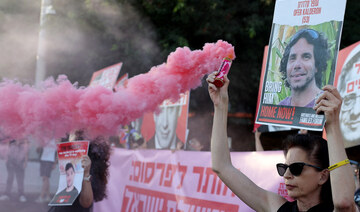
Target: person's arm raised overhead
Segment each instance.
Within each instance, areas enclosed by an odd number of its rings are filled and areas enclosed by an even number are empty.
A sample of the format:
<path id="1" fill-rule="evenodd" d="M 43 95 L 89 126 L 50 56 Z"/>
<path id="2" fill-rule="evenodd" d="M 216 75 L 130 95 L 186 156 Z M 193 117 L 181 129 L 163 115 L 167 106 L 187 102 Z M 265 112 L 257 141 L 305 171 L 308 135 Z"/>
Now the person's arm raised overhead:
<path id="1" fill-rule="evenodd" d="M 330 168 L 330 178 L 332 193 L 332 195 L 335 211 L 356 211 L 356 207 L 354 201 L 354 197 L 355 187 L 351 165 L 347 163 L 348 159 L 345 150 L 343 138 L 340 130 L 339 119 L 339 115 L 342 103 L 342 99 L 339 93 L 335 87 L 330 85 L 328 85 L 323 88 L 324 92 L 318 99 L 314 108 L 318 112 L 316 113 L 324 112 L 326 120 L 325 127 L 327 136 L 329 155 L 329 159 L 330 167 L 335 164 L 334 169 Z"/>
<path id="2" fill-rule="evenodd" d="M 91 162 L 92 164 L 91 160 L 88 155 L 84 155 L 81 160 L 81 164 L 84 169 L 84 178 L 82 184 L 82 189 L 79 198 L 80 205 L 85 208 L 89 208 L 93 203 L 94 198 L 93 196 L 93 192 L 91 184 L 91 176 L 90 174 Z"/>
<path id="3" fill-rule="evenodd" d="M 259 187 L 240 171 L 233 166 L 231 161 L 229 147 L 228 149 L 227 134 L 228 97 L 228 91 L 229 81 L 226 75 L 224 80 L 225 82 L 224 87 L 218 88 L 212 83 L 214 80 L 216 71 L 208 76 L 207 81 L 209 94 L 214 105 L 214 116 L 211 140 L 211 146 L 212 168 L 213 170 L 220 178 L 243 202 L 256 211 L 277 211 L 286 200 L 279 195 L 265 190 Z"/>
<path id="4" fill-rule="evenodd" d="M 255 137 L 255 145 L 256 151 L 264 151 L 264 149 L 261 142 L 260 138 L 261 134 L 262 133 L 257 130 L 259 129 L 256 129 L 254 133 Z"/>

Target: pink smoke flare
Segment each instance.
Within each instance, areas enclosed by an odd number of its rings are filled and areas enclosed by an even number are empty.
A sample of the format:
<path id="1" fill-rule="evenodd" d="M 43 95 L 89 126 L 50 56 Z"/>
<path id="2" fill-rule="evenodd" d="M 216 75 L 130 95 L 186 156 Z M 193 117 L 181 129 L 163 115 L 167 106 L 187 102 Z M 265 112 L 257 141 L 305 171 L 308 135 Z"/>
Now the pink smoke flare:
<path id="1" fill-rule="evenodd" d="M 53 138 L 59 138 L 76 129 L 84 129 L 89 137 L 93 138 L 99 135 L 114 135 L 119 132 L 119 126 L 123 125 L 142 116 L 145 112 L 156 111 L 159 105 L 166 99 L 178 100 L 179 94 L 199 86 L 203 76 L 218 69 L 224 57 L 235 58 L 234 47 L 228 43 L 220 40 L 215 43 L 206 43 L 202 50 L 191 51 L 188 47 L 178 48 L 168 56 L 167 62 L 154 67 L 147 73 L 138 75 L 130 79 L 126 88 L 120 88 L 116 93 L 100 86 L 95 87 L 77 88 L 77 84 L 73 84 L 62 74 L 56 81 L 49 79 L 44 82 L 41 89 L 11 81 L 5 81 L 0 84 L 0 131 L 2 135 L 17 139 L 23 138 L 31 135 L 36 138 L 42 143 Z"/>

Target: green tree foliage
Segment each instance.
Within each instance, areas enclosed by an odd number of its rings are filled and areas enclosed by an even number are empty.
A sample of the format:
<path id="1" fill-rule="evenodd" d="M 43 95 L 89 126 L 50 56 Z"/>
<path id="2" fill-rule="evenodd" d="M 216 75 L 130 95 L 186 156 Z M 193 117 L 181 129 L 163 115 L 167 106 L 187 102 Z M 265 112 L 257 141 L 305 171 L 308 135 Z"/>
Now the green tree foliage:
<path id="1" fill-rule="evenodd" d="M 347 2 L 344 20 L 342 35 L 341 40 L 341 44 L 340 49 L 344 48 L 356 42 L 360 41 L 360 28 L 358 27 L 360 23 L 360 14 L 359 16 L 360 6 L 359 1 L 355 0 L 347 0 Z"/>
<path id="2" fill-rule="evenodd" d="M 175 47 L 188 46 L 192 49 L 197 49 L 202 47 L 205 42 L 214 42 L 219 39 L 226 40 L 235 46 L 237 57 L 233 64 L 229 77 L 231 81 L 230 92 L 230 96 L 231 110 L 236 111 L 255 112 L 256 99 L 260 74 L 264 46 L 268 44 L 269 40 L 275 0 L 252 0 L 232 1 L 210 0 L 175 0 L 171 1 L 161 0 L 129 0 L 145 17 L 149 17 L 156 29 L 158 36 L 158 42 L 162 49 L 163 55 L 175 50 Z M 347 0 L 346 15 L 345 15 L 341 48 L 345 47 L 360 40 L 360 30 L 356 27 L 360 22 L 360 17 L 358 13 L 360 6 L 356 0 Z M 205 81 L 202 87 L 192 92 L 191 97 L 191 110 L 204 110 L 210 104 L 208 96 L 206 94 L 207 89 Z"/>
<path id="3" fill-rule="evenodd" d="M 177 47 L 188 46 L 192 49 L 199 49 L 207 42 L 215 42 L 220 39 L 225 40 L 235 46 L 235 50 L 237 57 L 233 64 L 230 75 L 231 82 L 230 92 L 231 110 L 238 111 L 254 112 L 255 108 L 257 92 L 264 46 L 268 43 L 271 26 L 274 3 L 273 1 L 254 0 L 232 1 L 210 0 L 178 0 L 174 1 L 160 0 L 132 0 L 131 3 L 142 12 L 144 16 L 149 17 L 156 29 L 159 37 L 158 41 L 165 55 L 172 51 Z M 197 110 L 211 109 L 206 87 L 205 82 L 203 88 L 193 91 L 191 95 L 191 109 Z"/>
<path id="4" fill-rule="evenodd" d="M 232 1 L 210 0 L 71 0 L 67 1 L 59 0 L 52 0 L 56 14 L 48 16 L 48 21 L 46 25 L 47 49 L 46 53 L 47 75 L 56 76 L 60 74 L 67 74 L 72 82 L 78 81 L 80 85 L 87 85 L 94 71 L 119 62 L 124 62 L 122 72 L 128 72 L 130 76 L 146 72 L 153 66 L 165 62 L 167 55 L 178 47 L 187 46 L 193 49 L 200 49 L 206 42 L 215 42 L 219 39 L 225 40 L 234 45 L 237 56 L 229 75 L 231 81 L 230 94 L 231 110 L 254 113 L 257 98 L 259 79 L 264 47 L 269 41 L 274 5 L 276 0 L 252 0 Z M 0 45 L 3 61 L 0 67 L 1 75 L 14 78 L 15 73 L 27 71 L 31 72 L 35 65 L 37 33 L 40 10 L 40 0 L 30 3 L 23 0 L 17 4 L 9 0 L 5 0 L 0 2 Z M 356 27 L 360 22 L 358 13 L 360 6 L 357 0 L 347 0 L 347 4 L 341 43 L 341 49 L 360 40 L 360 28 Z M 191 109 L 197 111 L 204 111 L 211 109 L 205 81 L 204 85 L 191 93 Z"/>
<path id="5" fill-rule="evenodd" d="M 71 81 L 78 81 L 80 85 L 88 85 L 93 72 L 114 64 L 119 62 L 123 62 L 122 73 L 127 72 L 132 76 L 146 72 L 154 65 L 159 63 L 161 58 L 159 58 L 160 50 L 155 42 L 156 38 L 156 33 L 152 30 L 151 25 L 145 17 L 141 18 L 131 5 L 110 0 L 106 1 L 75 0 L 71 1 L 53 0 L 53 4 L 56 14 L 49 17 L 46 26 L 47 55 L 46 56 L 48 75 L 66 74 Z"/>

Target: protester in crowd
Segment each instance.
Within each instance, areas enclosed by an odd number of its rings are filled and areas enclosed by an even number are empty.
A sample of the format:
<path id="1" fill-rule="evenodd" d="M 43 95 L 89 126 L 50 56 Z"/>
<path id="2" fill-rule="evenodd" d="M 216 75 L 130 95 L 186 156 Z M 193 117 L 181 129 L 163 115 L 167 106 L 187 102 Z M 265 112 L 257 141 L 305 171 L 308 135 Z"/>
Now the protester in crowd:
<path id="1" fill-rule="evenodd" d="M 25 139 L 21 139 L 19 140 L 13 140 L 9 142 L 9 146 L 8 151 L 6 163 L 7 173 L 8 173 L 7 177 L 5 193 L 0 196 L 0 201 L 10 200 L 12 187 L 14 179 L 16 177 L 18 191 L 18 195 L 17 197 L 20 202 L 26 202 L 27 200 L 24 194 L 24 187 L 25 169 L 27 165 L 28 157 L 28 141 Z"/>
<path id="2" fill-rule="evenodd" d="M 282 74 L 285 81 L 285 85 L 291 89 L 291 95 L 280 102 L 279 105 L 310 107 L 314 106 L 316 96 L 321 93 L 322 81 L 322 77 L 327 68 L 327 62 L 329 58 L 328 44 L 326 39 L 323 35 L 312 29 L 301 29 L 295 34 L 294 34 L 286 48 L 281 60 L 280 71 Z"/>
<path id="3" fill-rule="evenodd" d="M 129 146 L 129 149 L 146 149 L 146 144 L 143 137 L 142 136 L 140 132 L 140 128 L 138 127 L 135 128 L 135 127 L 131 125 L 128 132 L 127 137 L 127 142 Z"/>
<path id="4" fill-rule="evenodd" d="M 339 114 L 341 106 L 341 98 L 339 93 L 334 86 L 327 86 L 323 87 L 324 92 L 319 97 L 314 108 L 317 113 L 324 112 L 326 119 L 325 125 L 328 141 L 323 140 L 320 136 L 314 136 L 310 134 L 304 135 L 297 134 L 287 139 L 284 151 L 285 157 L 285 164 L 277 164 L 277 168 L 279 175 L 284 177 L 287 191 L 289 196 L 296 201 L 290 203 L 280 195 L 265 190 L 256 185 L 238 169 L 233 166 L 231 162 L 230 154 L 227 144 L 228 88 L 229 80 L 225 76 L 225 85 L 219 89 L 211 83 L 214 81 L 216 71 L 208 76 L 207 80 L 210 97 L 214 104 L 214 117 L 211 141 L 212 163 L 212 167 L 214 171 L 221 179 L 243 202 L 256 211 L 334 211 L 354 211 L 356 207 L 353 198 L 355 188 L 354 185 L 352 170 L 347 158 L 339 125 Z M 329 164 L 336 165 L 334 170 L 328 168 Z"/>
<path id="5" fill-rule="evenodd" d="M 109 142 L 103 137 L 98 137 L 95 139 L 90 141 L 88 155 L 89 156 L 85 155 L 82 157 L 81 164 L 84 169 L 84 173 L 82 185 L 82 189 L 79 195 L 71 206 L 54 206 L 50 207 L 49 212 L 88 212 L 92 211 L 93 206 L 93 202 L 101 201 L 102 199 L 106 198 L 106 189 L 107 181 L 109 173 L 108 169 L 109 165 L 110 152 L 111 148 Z M 84 134 L 81 131 L 76 134 L 75 140 L 84 140 L 85 138 Z"/>
<path id="6" fill-rule="evenodd" d="M 196 151 L 202 151 L 204 147 L 204 146 L 198 138 L 194 137 L 190 139 L 188 143 L 189 145 L 189 150 Z"/>
<path id="7" fill-rule="evenodd" d="M 35 201 L 35 202 L 40 203 L 47 203 L 51 200 L 50 195 L 50 182 L 49 182 L 52 170 L 55 168 L 56 154 L 56 147 L 55 140 L 51 140 L 48 144 L 43 147 L 39 147 L 37 150 L 40 154 L 40 175 L 42 178 L 42 187 L 40 195 Z"/>
<path id="8" fill-rule="evenodd" d="M 257 130 L 259 129 L 256 129 L 254 133 L 255 137 L 255 147 L 256 151 L 264 151 L 264 149 L 261 142 L 260 138 L 261 134 L 262 133 Z"/>
<path id="9" fill-rule="evenodd" d="M 194 122 L 189 123 L 190 130 L 188 130 L 187 142 L 186 143 L 185 148 L 186 150 L 195 151 L 209 151 L 210 147 L 210 135 L 208 132 L 209 129 L 206 129 L 206 127 L 202 122 L 191 120 Z"/>

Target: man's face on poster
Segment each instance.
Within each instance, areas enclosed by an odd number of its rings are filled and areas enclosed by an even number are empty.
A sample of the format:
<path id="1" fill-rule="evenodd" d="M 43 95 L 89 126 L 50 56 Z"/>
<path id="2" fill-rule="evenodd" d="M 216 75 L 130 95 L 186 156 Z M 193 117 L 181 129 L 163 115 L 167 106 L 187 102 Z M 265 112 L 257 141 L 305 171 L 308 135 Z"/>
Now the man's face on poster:
<path id="1" fill-rule="evenodd" d="M 170 146 L 170 143 L 175 142 L 176 142 L 176 132 L 178 117 L 180 116 L 181 110 L 181 105 L 168 105 L 170 106 L 165 106 L 161 107 L 161 111 L 158 115 L 154 114 L 154 118 L 156 130 L 155 135 L 156 138 L 162 147 L 166 147 Z"/>
<path id="2" fill-rule="evenodd" d="M 360 58 L 355 64 L 359 64 L 359 67 L 353 66 L 352 70 L 347 73 L 345 77 L 344 83 L 346 87 L 339 88 L 341 96 L 343 97 L 343 101 L 340 113 L 340 126 L 344 137 L 346 141 L 350 142 L 354 142 L 360 140 L 360 85 L 359 87 L 360 79 Z"/>
<path id="3" fill-rule="evenodd" d="M 69 188 L 73 186 L 74 179 L 75 175 L 75 172 L 73 168 L 71 167 L 67 170 L 66 171 L 66 176 L 67 188 Z"/>
<path id="4" fill-rule="evenodd" d="M 314 47 L 311 43 L 310 45 L 305 38 L 301 38 L 291 47 L 289 57 L 287 64 L 287 80 L 290 85 L 291 90 L 303 91 L 315 78 L 315 73 L 316 75 L 317 70 L 315 66 Z"/>

